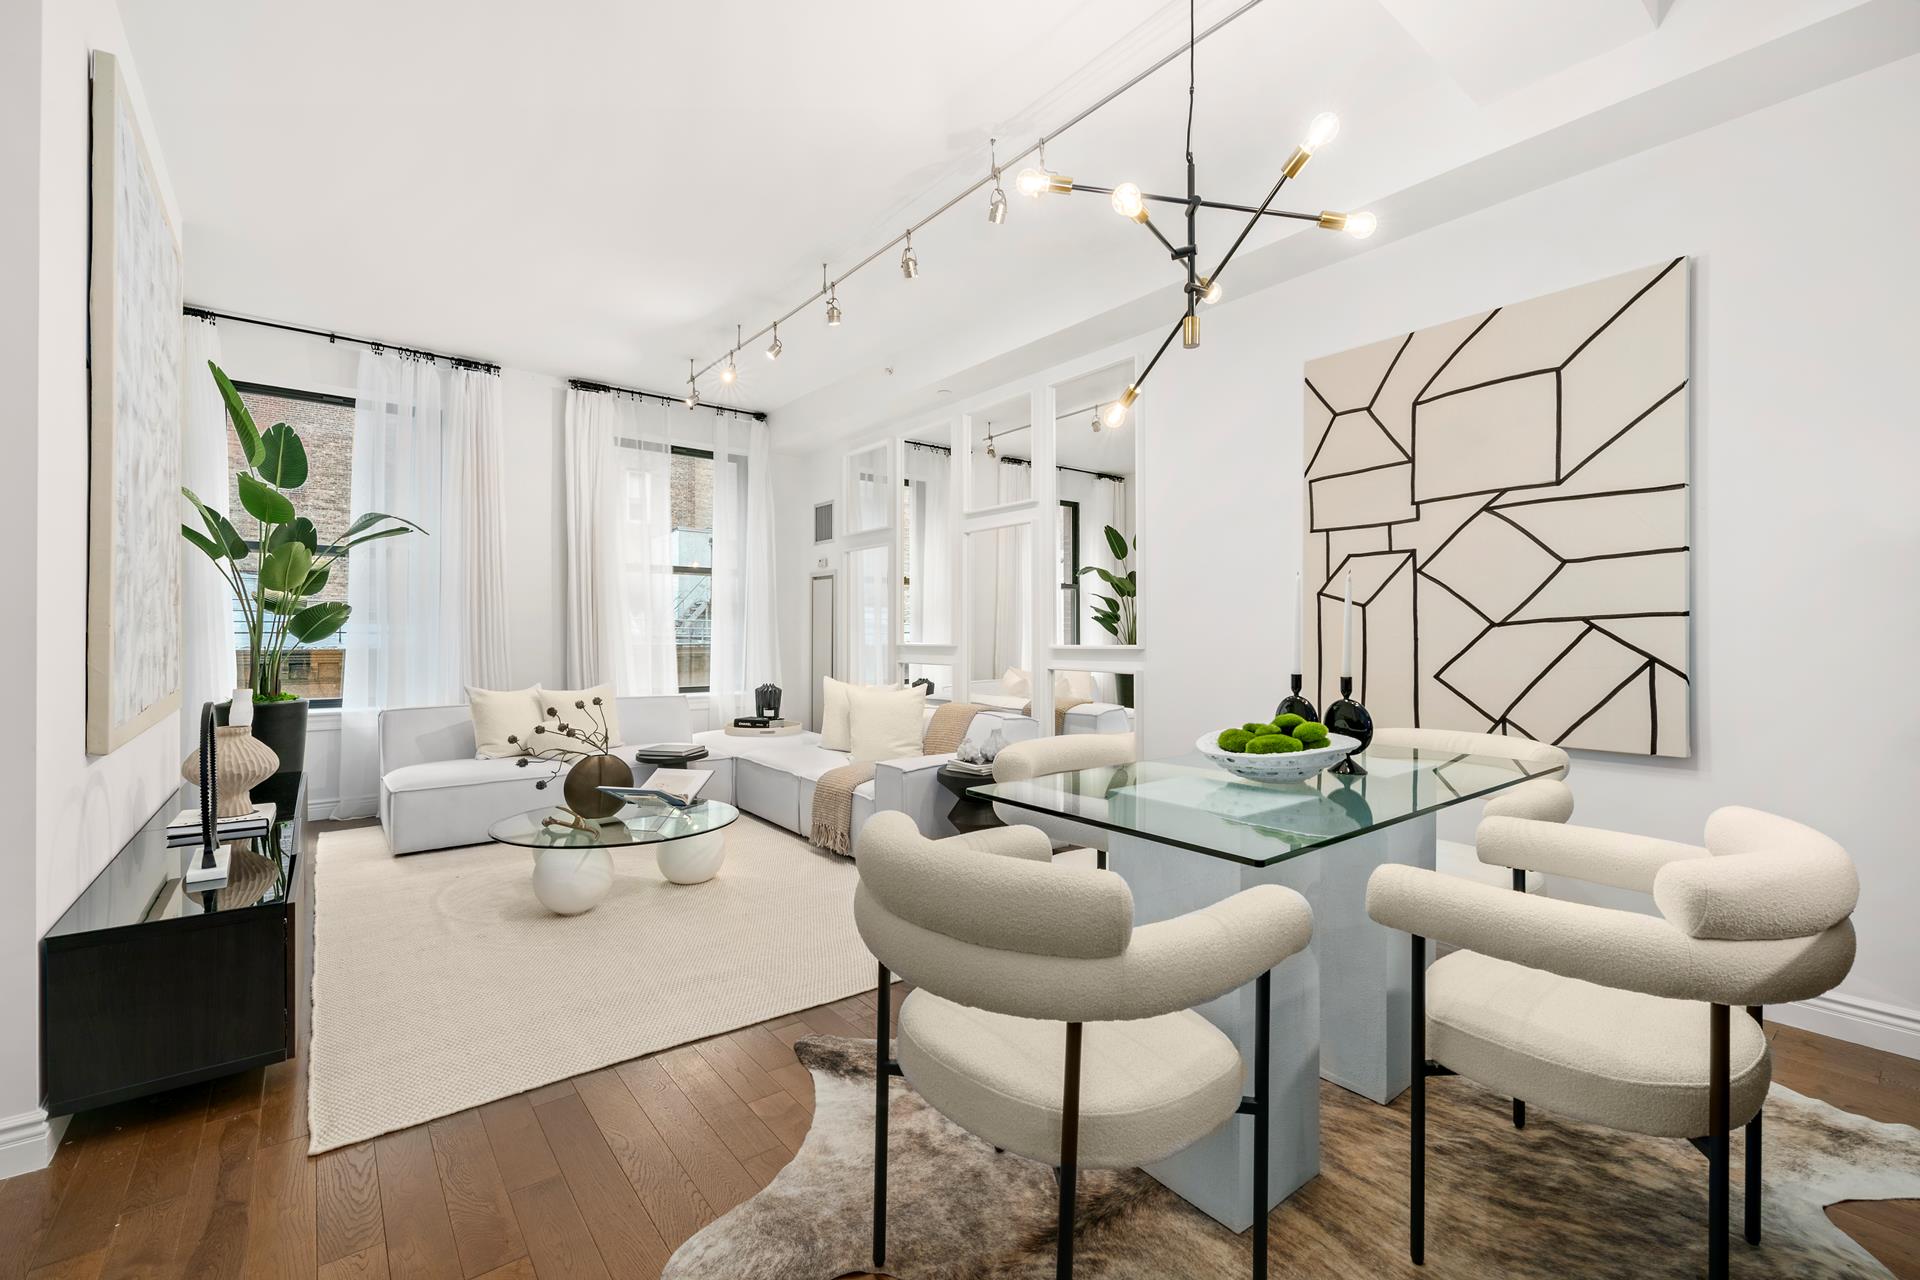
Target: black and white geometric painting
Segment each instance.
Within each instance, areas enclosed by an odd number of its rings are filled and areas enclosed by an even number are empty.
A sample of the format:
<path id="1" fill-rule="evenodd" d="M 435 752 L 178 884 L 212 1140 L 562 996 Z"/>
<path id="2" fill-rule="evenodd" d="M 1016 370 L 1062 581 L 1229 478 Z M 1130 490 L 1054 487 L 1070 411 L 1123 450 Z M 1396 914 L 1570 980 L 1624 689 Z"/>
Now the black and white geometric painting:
<path id="1" fill-rule="evenodd" d="M 1571 748 L 1667 756 L 1690 755 L 1689 657 L 1688 263 L 1682 258 L 1311 361 L 1305 368 L 1305 543 L 1303 579 L 1310 598 L 1303 660 L 1322 708 L 1338 696 L 1344 586 L 1352 575 L 1354 693 L 1380 725 L 1412 725 L 1522 736 Z"/>

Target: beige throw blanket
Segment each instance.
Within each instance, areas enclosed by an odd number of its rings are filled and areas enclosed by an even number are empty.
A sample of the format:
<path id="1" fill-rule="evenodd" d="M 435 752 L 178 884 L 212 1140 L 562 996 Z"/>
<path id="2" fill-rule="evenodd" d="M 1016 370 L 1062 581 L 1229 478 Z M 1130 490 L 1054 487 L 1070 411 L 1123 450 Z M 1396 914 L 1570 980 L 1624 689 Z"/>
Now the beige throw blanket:
<path id="1" fill-rule="evenodd" d="M 811 840 L 817 846 L 845 856 L 851 856 L 851 821 L 853 796 L 856 789 L 874 777 L 876 764 L 868 762 L 843 766 L 829 771 L 816 781 L 811 814 Z M 953 753 L 964 739 L 971 721 L 977 713 L 988 708 L 974 704 L 949 703 L 935 709 L 923 736 L 922 755 Z"/>
<path id="2" fill-rule="evenodd" d="M 1091 699 L 1066 697 L 1056 701 L 1054 710 L 1056 735 L 1065 735 L 1065 714 L 1074 707 L 1088 703 Z M 1022 714 L 1032 717 L 1033 713 L 1032 703 L 1030 702 L 1022 708 Z"/>

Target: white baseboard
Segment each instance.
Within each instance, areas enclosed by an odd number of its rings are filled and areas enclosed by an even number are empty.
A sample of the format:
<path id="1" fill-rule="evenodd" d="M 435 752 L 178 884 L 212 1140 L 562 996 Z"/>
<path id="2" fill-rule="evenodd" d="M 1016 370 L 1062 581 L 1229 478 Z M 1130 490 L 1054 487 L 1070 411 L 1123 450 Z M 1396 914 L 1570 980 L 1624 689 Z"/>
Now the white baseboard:
<path id="1" fill-rule="evenodd" d="M 68 1117 L 49 1118 L 43 1110 L 35 1110 L 0 1119 L 0 1179 L 36 1171 L 50 1164 L 68 1123 Z"/>
<path id="2" fill-rule="evenodd" d="M 1835 992 L 1802 1002 L 1767 1008 L 1766 1016 L 1787 1025 L 1920 1060 L 1920 1011 Z"/>
<path id="3" fill-rule="evenodd" d="M 350 818 L 372 816 L 378 812 L 378 796 L 371 796 L 357 799 L 342 797 L 308 798 L 307 815 L 309 821 L 329 821 L 344 817 Z"/>

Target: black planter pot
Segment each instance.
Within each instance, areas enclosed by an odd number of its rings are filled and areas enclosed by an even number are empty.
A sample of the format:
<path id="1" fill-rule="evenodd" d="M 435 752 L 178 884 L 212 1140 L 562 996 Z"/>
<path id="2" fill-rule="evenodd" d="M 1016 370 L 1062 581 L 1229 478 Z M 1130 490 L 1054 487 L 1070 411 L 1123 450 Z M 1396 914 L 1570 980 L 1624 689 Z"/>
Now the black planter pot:
<path id="1" fill-rule="evenodd" d="M 289 790 L 290 784 L 297 789 L 298 776 L 303 772 L 309 707 L 307 698 L 254 704 L 253 736 L 274 751 L 280 762 L 277 772 L 251 790 L 250 795 L 257 802 L 272 800 L 278 802 Z M 230 702 L 216 705 L 217 722 L 222 725 L 229 724 Z"/>

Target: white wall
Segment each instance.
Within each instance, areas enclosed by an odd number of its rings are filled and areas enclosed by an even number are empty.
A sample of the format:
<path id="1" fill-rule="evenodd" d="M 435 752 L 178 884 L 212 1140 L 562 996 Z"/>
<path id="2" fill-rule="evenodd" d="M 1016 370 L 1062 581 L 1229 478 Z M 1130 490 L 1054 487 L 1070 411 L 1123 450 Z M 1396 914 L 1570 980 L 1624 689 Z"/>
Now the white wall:
<path id="1" fill-rule="evenodd" d="M 8 456 L 14 481 L 6 502 L 8 598 L 28 615 L 5 641 L 17 677 L 11 719 L 19 746 L 8 748 L 4 802 L 14 829 L 32 831 L 32 841 L 14 841 L 0 862 L 0 1176 L 44 1163 L 54 1132 L 39 1114 L 37 939 L 174 788 L 179 767 L 177 718 L 170 716 L 108 757 L 90 757 L 84 744 L 89 406 L 87 352 L 89 197 L 89 57 L 95 49 L 118 55 L 170 210 L 179 218 L 166 177 L 164 146 L 153 130 L 115 5 L 109 0 L 11 4 L 0 21 L 0 218 L 0 382 L 9 398 Z"/>
<path id="2" fill-rule="evenodd" d="M 1912 568 L 1920 542 L 1920 429 L 1908 384 L 1920 248 L 1906 231 L 1920 218 L 1920 170 L 1890 158 L 1884 143 L 1920 124 L 1920 59 L 1908 59 L 1471 215 L 1209 311 L 1203 348 L 1171 351 L 1146 388 L 1142 634 L 1152 658 L 1141 710 L 1151 754 L 1176 754 L 1208 727 L 1238 721 L 1279 691 L 1291 622 L 1299 522 L 1274 516 L 1276 496 L 1299 491 L 1301 365 L 1319 355 L 1685 254 L 1694 259 L 1694 757 L 1679 762 L 1584 754 L 1573 769 L 1581 822 L 1697 841 L 1706 814 L 1723 803 L 1753 803 L 1809 822 L 1844 842 L 1862 869 L 1858 962 L 1838 998 L 1784 1013 L 1815 1028 L 1920 1056 L 1920 933 L 1911 924 L 1920 878 L 1904 803 L 1920 754 L 1920 681 L 1910 657 L 1920 621 Z M 813 488 L 795 507 L 836 495 L 837 468 L 815 462 Z M 789 668 L 805 671 L 803 614 L 785 635 Z M 1222 548 L 1244 544 L 1250 528 L 1260 535 L 1258 567 Z M 1150 351 L 1159 330 L 1126 346 Z"/>

